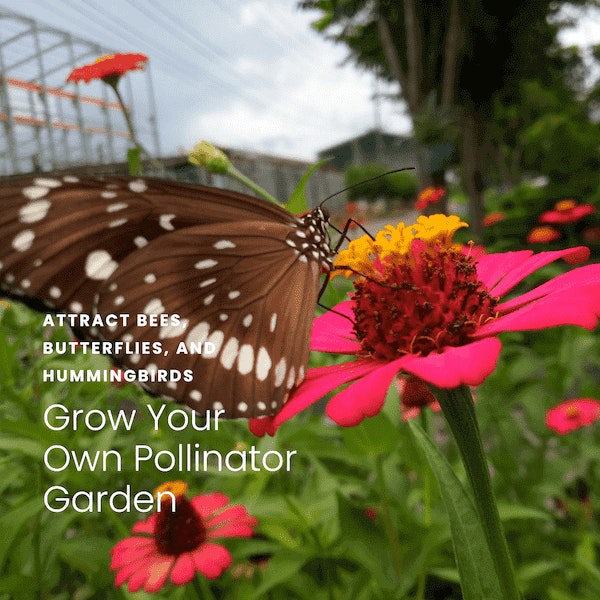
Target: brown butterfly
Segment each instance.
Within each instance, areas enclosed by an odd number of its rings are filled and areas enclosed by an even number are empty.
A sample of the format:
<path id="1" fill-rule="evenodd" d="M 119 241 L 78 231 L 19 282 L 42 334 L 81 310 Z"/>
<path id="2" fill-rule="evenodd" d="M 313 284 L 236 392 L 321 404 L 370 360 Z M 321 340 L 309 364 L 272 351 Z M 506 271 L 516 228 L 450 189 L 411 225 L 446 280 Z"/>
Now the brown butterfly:
<path id="1" fill-rule="evenodd" d="M 287 399 L 292 388 L 303 382 L 308 362 L 311 326 L 318 297 L 320 272 L 331 270 L 334 255 L 327 230 L 330 218 L 321 206 L 298 218 L 276 205 L 247 195 L 209 187 L 145 178 L 112 177 L 104 179 L 49 176 L 15 179 L 0 187 L 0 294 L 41 311 L 100 315 L 127 313 L 132 316 L 126 325 L 73 328 L 80 339 L 132 342 L 160 341 L 165 352 L 157 355 L 116 353 L 111 358 L 120 367 L 150 371 L 165 369 L 193 370 L 193 381 L 146 383 L 147 391 L 184 403 L 196 410 L 223 409 L 227 418 L 264 416 L 278 412 Z M 137 326 L 135 314 L 180 316 L 180 320 L 158 327 Z M 185 346 L 207 342 L 215 345 L 213 354 L 176 353 L 182 341 Z"/>

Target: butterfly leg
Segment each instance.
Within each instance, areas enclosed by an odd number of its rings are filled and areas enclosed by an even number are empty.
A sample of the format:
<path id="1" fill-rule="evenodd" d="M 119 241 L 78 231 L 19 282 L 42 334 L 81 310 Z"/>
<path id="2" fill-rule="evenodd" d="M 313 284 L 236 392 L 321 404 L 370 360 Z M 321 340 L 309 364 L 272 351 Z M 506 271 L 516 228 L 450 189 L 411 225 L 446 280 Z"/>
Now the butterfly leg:
<path id="1" fill-rule="evenodd" d="M 347 234 L 349 228 L 352 223 L 356 224 L 363 231 L 373 240 L 375 240 L 374 236 L 361 224 L 357 221 L 351 218 L 346 221 L 342 232 L 335 226 L 330 223 L 329 225 L 341 236 L 333 250 L 337 252 L 344 240 L 351 241 Z"/>

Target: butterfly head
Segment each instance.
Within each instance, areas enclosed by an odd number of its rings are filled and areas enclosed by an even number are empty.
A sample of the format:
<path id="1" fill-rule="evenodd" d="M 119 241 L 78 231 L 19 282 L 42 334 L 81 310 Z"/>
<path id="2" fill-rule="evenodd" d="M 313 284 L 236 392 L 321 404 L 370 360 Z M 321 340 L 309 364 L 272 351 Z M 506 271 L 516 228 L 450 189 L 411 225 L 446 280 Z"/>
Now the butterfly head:
<path id="1" fill-rule="evenodd" d="M 319 206 L 303 215 L 297 217 L 297 223 L 294 227 L 294 232 L 288 236 L 286 243 L 291 246 L 301 262 L 313 261 L 318 263 L 321 270 L 326 271 L 331 270 L 335 253 L 331 247 L 331 242 L 328 231 L 330 215 L 327 209 Z"/>

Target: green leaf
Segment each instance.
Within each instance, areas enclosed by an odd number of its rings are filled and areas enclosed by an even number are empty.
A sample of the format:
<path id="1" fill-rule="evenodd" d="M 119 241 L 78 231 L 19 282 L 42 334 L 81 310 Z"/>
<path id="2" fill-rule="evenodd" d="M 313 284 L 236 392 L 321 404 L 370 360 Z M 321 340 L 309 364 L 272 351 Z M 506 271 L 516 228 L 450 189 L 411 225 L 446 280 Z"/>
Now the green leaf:
<path id="1" fill-rule="evenodd" d="M 295 215 L 305 213 L 308 209 L 308 207 L 305 193 L 305 189 L 309 179 L 314 172 L 319 169 L 322 165 L 331 160 L 331 158 L 325 158 L 309 168 L 307 172 L 302 177 L 285 205 L 285 208 L 291 213 Z"/>
<path id="2" fill-rule="evenodd" d="M 408 423 L 416 440 L 426 457 L 439 484 L 441 494 L 449 516 L 456 562 L 460 576 L 464 600 L 502 600 L 501 588 L 475 507 L 470 496 L 454 473 L 450 464 L 418 424 L 413 421 Z"/>
<path id="3" fill-rule="evenodd" d="M 253 600 L 258 600 L 267 597 L 266 593 L 278 585 L 294 577 L 302 568 L 309 558 L 306 555 L 281 551 L 269 560 L 269 565 L 263 576 L 264 583 L 256 590 L 253 596 Z"/>
<path id="4" fill-rule="evenodd" d="M 399 443 L 399 438 L 398 431 L 387 416 L 380 412 L 379 414 L 371 418 L 365 419 L 362 423 L 357 426 L 349 428 L 345 428 L 341 431 L 346 447 L 352 452 L 359 455 L 380 456 L 387 455 L 393 451 Z"/>
<path id="5" fill-rule="evenodd" d="M 4 513 L 0 518 L 0 530 L 2 534 L 0 537 L 0 567 L 2 566 L 19 533 L 42 508 L 41 498 L 35 497 L 12 509 Z"/>

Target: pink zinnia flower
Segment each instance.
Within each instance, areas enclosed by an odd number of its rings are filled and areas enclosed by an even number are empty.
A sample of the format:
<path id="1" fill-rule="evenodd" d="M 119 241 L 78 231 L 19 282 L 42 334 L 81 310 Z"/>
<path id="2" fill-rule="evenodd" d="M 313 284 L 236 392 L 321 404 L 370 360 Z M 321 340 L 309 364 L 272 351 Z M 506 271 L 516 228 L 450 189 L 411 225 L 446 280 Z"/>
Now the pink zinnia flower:
<path id="1" fill-rule="evenodd" d="M 555 204 L 554 210 L 544 212 L 539 219 L 539 223 L 558 224 L 572 223 L 580 220 L 586 216 L 595 212 L 595 207 L 590 204 L 583 204 L 579 205 L 573 200 L 561 200 Z"/>
<path id="2" fill-rule="evenodd" d="M 527 237 L 527 243 L 531 244 L 540 243 L 549 243 L 556 240 L 560 238 L 561 236 L 560 232 L 556 229 L 552 227 L 548 226 L 537 226 L 532 229 L 529 233 Z"/>
<path id="3" fill-rule="evenodd" d="M 570 400 L 562 403 L 549 410 L 546 415 L 546 425 L 560 435 L 564 435 L 574 430 L 591 424 L 600 418 L 600 402 L 593 399 L 586 398 Z"/>
<path id="4" fill-rule="evenodd" d="M 147 592 L 158 592 L 169 579 L 175 585 L 182 585 L 192 581 L 197 571 L 209 579 L 218 578 L 232 563 L 232 557 L 226 548 L 211 541 L 216 538 L 235 537 L 251 537 L 258 521 L 248 514 L 245 507 L 239 505 L 227 506 L 229 498 L 219 493 L 200 495 L 188 500 L 185 495 L 188 486 L 182 481 L 165 483 L 157 489 L 156 493 L 170 491 L 175 496 L 176 507 L 174 513 L 168 497 L 162 496 L 162 510 L 135 525 L 132 530 L 133 535 L 117 543 L 112 552 L 111 569 L 117 571 L 115 582 L 116 588 L 127 582 L 129 592 L 135 592 L 143 588 Z"/>
<path id="5" fill-rule="evenodd" d="M 429 405 L 434 412 L 438 412 L 442 409 L 439 404 L 424 381 L 416 377 L 408 376 L 408 377 L 395 380 L 400 399 L 402 418 L 404 422 L 417 417 L 421 413 L 421 409 Z"/>
<path id="6" fill-rule="evenodd" d="M 456 230 L 467 225 L 455 216 L 434 215 L 420 218 L 414 226 L 388 226 L 372 240 L 367 235 L 355 240 L 336 259 L 336 268 L 350 267 L 364 276 L 355 279 L 355 291 L 351 300 L 343 302 L 314 321 L 311 346 L 313 350 L 349 355 L 355 359 L 342 364 L 309 369 L 305 380 L 294 392 L 281 411 L 276 416 L 251 420 L 250 427 L 255 434 L 273 433 L 279 425 L 343 384 L 354 382 L 329 400 L 326 414 L 339 425 L 353 426 L 381 410 L 389 385 L 401 370 L 438 387 L 453 388 L 461 385 L 478 386 L 494 370 L 502 346 L 497 334 L 508 331 L 536 330 L 559 325 L 577 325 L 591 330 L 595 327 L 600 313 L 600 264 L 589 265 L 564 273 L 526 293 L 508 300 L 501 299 L 531 273 L 560 258 L 573 262 L 584 262 L 589 256 L 589 250 L 584 247 L 535 254 L 529 250 L 485 255 L 476 260 L 453 247 L 452 237 Z"/>

